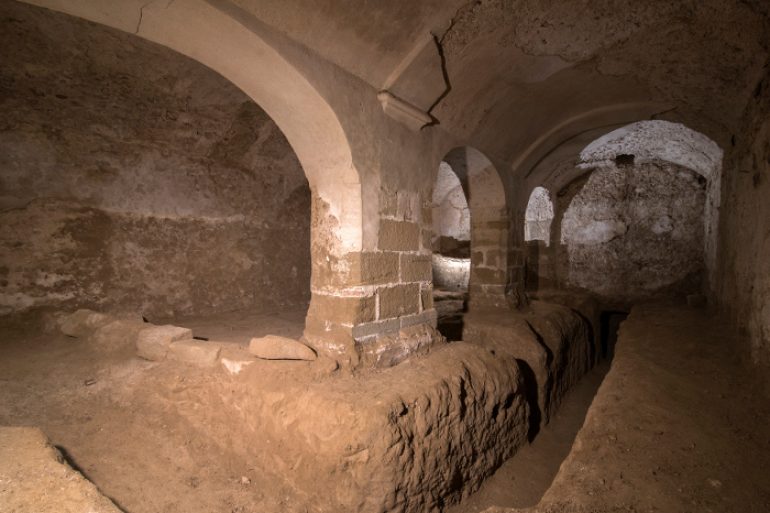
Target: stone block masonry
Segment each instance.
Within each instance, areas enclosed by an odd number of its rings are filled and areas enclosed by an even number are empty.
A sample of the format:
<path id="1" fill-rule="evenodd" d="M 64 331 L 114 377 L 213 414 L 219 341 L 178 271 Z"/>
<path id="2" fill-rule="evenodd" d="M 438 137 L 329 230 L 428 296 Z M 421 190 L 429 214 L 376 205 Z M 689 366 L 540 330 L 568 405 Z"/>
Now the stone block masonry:
<path id="1" fill-rule="evenodd" d="M 407 191 L 382 193 L 377 245 L 373 250 L 353 252 L 321 262 L 314 269 L 312 299 L 306 322 L 305 341 L 321 353 L 326 354 L 352 367 L 385 366 L 398 363 L 413 350 L 429 351 L 433 340 L 438 343 L 442 339 L 435 330 L 436 316 L 432 299 L 432 270 L 430 248 L 430 227 L 425 228 L 423 216 L 430 208 L 421 208 L 420 194 Z M 405 342 L 404 328 L 425 324 L 425 332 L 413 341 Z M 398 357 L 380 358 L 382 352 L 398 354 Z M 429 333 L 431 343 L 426 343 L 425 333 Z"/>

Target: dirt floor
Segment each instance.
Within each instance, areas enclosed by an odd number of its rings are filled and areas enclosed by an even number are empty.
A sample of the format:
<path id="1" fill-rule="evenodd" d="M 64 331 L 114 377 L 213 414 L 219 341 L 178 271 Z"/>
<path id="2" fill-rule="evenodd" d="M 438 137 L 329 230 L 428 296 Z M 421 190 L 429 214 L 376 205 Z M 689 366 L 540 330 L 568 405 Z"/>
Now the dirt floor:
<path id="1" fill-rule="evenodd" d="M 261 482 L 260 470 L 219 445 L 178 415 L 169 400 L 190 401 L 201 392 L 200 369 L 179 364 L 149 362 L 136 357 L 134 347 L 112 352 L 97 351 L 87 341 L 58 334 L 38 334 L 24 325 L 4 326 L 0 344 L 0 426 L 39 426 L 70 463 L 127 513 L 252 513 L 270 511 L 285 511 L 286 493 L 280 484 Z M 194 335 L 234 341 L 271 332 L 287 335 L 301 333 L 304 310 L 276 315 L 229 314 L 203 320 L 175 319 L 183 325 L 194 325 Z M 210 372 L 212 379 L 226 379 L 223 372 Z"/>
<path id="2" fill-rule="evenodd" d="M 770 507 L 770 401 L 763 384 L 742 359 L 741 343 L 727 324 L 703 311 L 677 303 L 657 303 L 636 306 L 621 327 L 612 366 L 595 397 L 573 447 L 539 505 L 528 513 L 575 512 L 654 512 L 700 513 L 769 512 Z M 516 510 L 494 508 L 487 513 L 512 513 Z"/>
<path id="3" fill-rule="evenodd" d="M 449 509 L 449 513 L 478 512 L 489 506 L 531 507 L 545 494 L 536 511 L 691 511 L 695 512 L 770 511 L 770 409 L 766 396 L 759 395 L 739 360 L 729 331 L 699 311 L 667 305 L 637 310 L 622 327 L 616 358 L 585 418 L 586 410 L 607 367 L 596 368 L 566 397 L 559 412 L 529 447 L 522 449 L 462 505 Z M 133 348 L 109 352 L 97 351 L 83 340 L 57 335 L 41 335 L 18 325 L 4 327 L 0 343 L 0 425 L 40 427 L 71 463 L 121 508 L 128 513 L 280 512 L 302 511 L 294 508 L 287 488 L 262 474 L 259 462 L 244 459 L 240 450 L 228 450 L 218 437 L 177 414 L 181 408 L 194 413 L 198 398 L 227 376 L 170 362 L 156 363 L 136 359 Z M 257 327 L 294 336 L 301 327 L 302 311 L 276 316 L 228 316 L 196 323 L 177 319 L 178 324 L 194 327 L 196 336 L 237 341 L 250 333 L 261 335 Z M 586 417 L 574 448 L 571 442 Z"/>

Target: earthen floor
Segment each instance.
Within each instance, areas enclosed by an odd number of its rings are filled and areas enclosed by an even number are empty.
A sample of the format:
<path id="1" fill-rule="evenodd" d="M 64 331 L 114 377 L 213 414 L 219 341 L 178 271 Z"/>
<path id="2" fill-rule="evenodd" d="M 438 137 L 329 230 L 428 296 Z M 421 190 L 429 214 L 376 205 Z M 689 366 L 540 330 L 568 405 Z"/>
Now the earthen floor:
<path id="1" fill-rule="evenodd" d="M 586 419 L 551 486 L 545 492 L 539 505 L 526 511 L 530 513 L 575 512 L 721 512 L 770 512 L 770 401 L 764 387 L 741 360 L 740 343 L 727 324 L 708 315 L 706 311 L 672 303 L 638 305 L 621 327 L 612 365 L 589 408 Z M 532 491 L 541 493 L 528 475 L 539 473 L 538 465 L 520 467 L 516 460 L 530 452 L 538 450 L 563 421 L 558 417 L 533 445 L 515 456 L 466 503 L 469 508 L 455 511 L 479 511 L 478 505 L 497 505 L 486 513 L 511 513 L 531 504 Z M 560 415 L 566 413 L 587 383 L 583 382 L 574 390 Z M 595 380 L 596 371 L 585 380 Z M 520 496 L 514 496 L 517 489 L 523 490 Z"/>

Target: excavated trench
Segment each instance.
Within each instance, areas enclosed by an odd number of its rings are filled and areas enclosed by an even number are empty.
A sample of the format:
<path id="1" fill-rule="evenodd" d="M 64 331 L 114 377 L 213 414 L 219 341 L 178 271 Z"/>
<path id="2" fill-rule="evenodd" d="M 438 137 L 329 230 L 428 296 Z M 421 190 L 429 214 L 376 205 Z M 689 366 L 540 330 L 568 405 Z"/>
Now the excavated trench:
<path id="1" fill-rule="evenodd" d="M 127 512 L 278 511 L 416 511 L 458 503 L 476 504 L 490 486 L 467 499 L 507 458 L 516 453 L 491 479 L 492 484 L 520 461 L 544 460 L 543 468 L 552 468 L 571 438 L 602 371 L 600 367 L 590 372 L 572 394 L 565 393 L 591 366 L 584 322 L 562 306 L 543 304 L 511 329 L 522 329 L 528 344 L 566 348 L 572 343 L 583 344 L 584 362 L 576 368 L 562 364 L 558 373 L 547 369 L 549 402 L 538 437 L 528 446 L 531 409 L 542 407 L 527 398 L 527 388 L 513 356 L 504 347 L 456 341 L 426 356 L 368 376 L 347 376 L 321 362 L 252 362 L 236 374 L 222 366 L 202 368 L 175 360 L 151 361 L 136 358 L 134 346 L 119 336 L 119 343 L 106 344 L 107 337 L 91 334 L 72 339 L 54 331 L 39 332 L 40 319 L 25 319 L 4 327 L 0 425 L 39 427 L 66 456 L 66 460 Z M 274 315 L 228 315 L 174 320 L 191 328 L 201 344 L 241 344 L 247 335 L 268 331 L 294 336 L 301 330 L 302 309 Z M 537 488 L 546 488 L 552 475 L 544 471 Z M 446 468 L 456 469 L 444 479 Z M 565 386 L 552 386 L 565 378 Z"/>

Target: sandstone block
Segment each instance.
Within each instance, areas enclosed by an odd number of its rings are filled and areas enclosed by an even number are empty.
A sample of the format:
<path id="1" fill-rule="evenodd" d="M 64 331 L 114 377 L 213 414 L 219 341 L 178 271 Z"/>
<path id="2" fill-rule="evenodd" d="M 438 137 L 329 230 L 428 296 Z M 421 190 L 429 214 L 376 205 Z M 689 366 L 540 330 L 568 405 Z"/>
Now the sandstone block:
<path id="1" fill-rule="evenodd" d="M 425 324 L 434 327 L 437 325 L 437 311 L 434 309 L 430 309 L 422 312 L 421 314 L 406 316 L 399 318 L 400 328 L 405 328 L 416 325 Z"/>
<path id="2" fill-rule="evenodd" d="M 399 253 L 386 251 L 382 252 L 364 252 L 360 254 L 360 283 L 365 284 L 371 284 L 390 283 L 398 281 L 399 271 Z"/>
<path id="3" fill-rule="evenodd" d="M 434 308 L 433 291 L 432 286 L 428 285 L 422 287 L 421 292 L 421 306 L 423 311 L 428 310 Z"/>
<path id="4" fill-rule="evenodd" d="M 399 317 L 403 315 L 415 314 L 419 312 L 420 290 L 420 285 L 416 283 L 383 288 L 378 290 L 379 300 L 379 319 L 385 319 Z"/>
<path id="5" fill-rule="evenodd" d="M 316 360 L 316 354 L 312 349 L 298 341 L 293 339 L 273 335 L 269 335 L 264 337 L 251 339 L 249 346 L 249 352 L 261 359 L 276 360 Z"/>
<path id="6" fill-rule="evenodd" d="M 111 351 L 134 347 L 136 343 L 139 332 L 147 328 L 152 325 L 139 321 L 123 320 L 116 320 L 99 328 L 90 335 L 89 340 L 96 348 Z"/>
<path id="7" fill-rule="evenodd" d="M 402 253 L 400 261 L 400 282 L 407 282 L 430 281 L 432 277 L 432 272 L 431 255 L 425 255 Z"/>
<path id="8" fill-rule="evenodd" d="M 432 236 L 433 234 L 432 230 L 421 230 L 421 250 L 426 251 L 434 251 L 432 240 Z"/>
<path id="9" fill-rule="evenodd" d="M 335 323 L 348 324 L 354 324 L 373 321 L 375 319 L 376 301 L 374 295 L 368 296 L 338 296 L 319 294 L 313 294 L 309 310 L 308 315 L 327 321 Z"/>
<path id="10" fill-rule="evenodd" d="M 323 319 L 318 318 L 308 314 L 305 321 L 305 328 L 303 334 L 302 340 L 320 354 L 328 355 L 339 360 L 348 366 L 357 364 L 357 355 L 354 349 L 354 338 L 352 334 L 353 327 L 329 322 Z"/>
<path id="11" fill-rule="evenodd" d="M 136 346 L 138 356 L 147 360 L 158 361 L 165 359 L 169 350 L 169 347 L 172 342 L 179 340 L 192 339 L 192 332 L 190 329 L 168 325 L 162 326 L 154 326 L 141 330 L 137 336 Z"/>
<path id="12" fill-rule="evenodd" d="M 386 333 L 398 331 L 400 327 L 400 322 L 398 318 L 394 318 L 370 323 L 359 324 L 354 327 L 352 331 L 353 337 L 357 340 L 376 335 L 381 335 Z"/>
<path id="13" fill-rule="evenodd" d="M 74 337 L 84 337 L 89 335 L 97 329 L 115 320 L 109 315 L 86 309 L 80 309 L 73 313 L 59 318 L 59 327 L 61 332 L 66 335 Z"/>
<path id="14" fill-rule="evenodd" d="M 496 284 L 505 283 L 506 277 L 506 270 L 478 267 L 472 267 L 471 272 L 471 281 L 484 284 Z"/>
<path id="15" fill-rule="evenodd" d="M 168 358 L 173 360 L 204 367 L 210 367 L 216 364 L 220 354 L 221 347 L 215 343 L 190 339 L 172 342 L 169 346 Z"/>
<path id="16" fill-rule="evenodd" d="M 381 220 L 379 234 L 379 249 L 386 251 L 418 251 L 420 244 L 420 232 L 419 225 L 415 223 L 403 221 Z"/>

